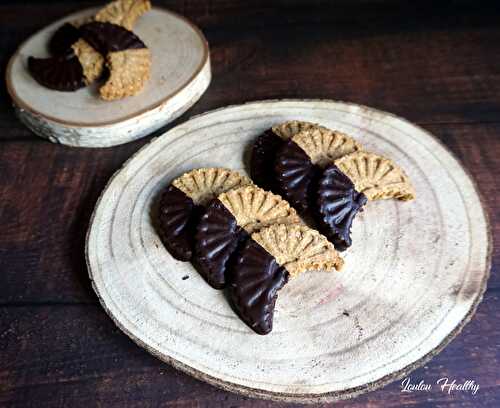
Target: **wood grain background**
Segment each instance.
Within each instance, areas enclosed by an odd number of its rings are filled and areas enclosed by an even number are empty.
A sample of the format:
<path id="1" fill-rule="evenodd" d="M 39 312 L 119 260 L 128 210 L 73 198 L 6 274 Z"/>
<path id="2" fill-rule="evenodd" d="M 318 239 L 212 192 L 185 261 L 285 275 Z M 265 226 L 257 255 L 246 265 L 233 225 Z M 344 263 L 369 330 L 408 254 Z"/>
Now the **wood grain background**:
<path id="1" fill-rule="evenodd" d="M 372 106 L 406 117 L 438 136 L 461 160 L 477 182 L 490 217 L 494 242 L 493 267 L 488 290 L 475 318 L 441 355 L 411 376 L 432 383 L 444 375 L 459 381 L 473 378 L 481 387 L 476 396 L 465 393 L 445 394 L 435 387 L 430 393 L 401 394 L 398 382 L 341 405 L 350 406 L 449 406 L 492 407 L 500 405 L 500 327 L 500 247 L 500 186 L 498 158 L 500 154 L 500 11 L 494 2 L 460 1 L 420 2 L 418 9 L 403 1 L 370 0 L 329 2 L 323 1 L 155 1 L 188 17 L 201 27 L 210 44 L 214 78 L 206 95 L 176 123 L 209 109 L 251 100 L 292 97 L 341 99 Z M 34 136 L 15 119 L 4 85 L 0 94 L 0 406 L 72 407 L 87 406 L 148 406 L 273 407 L 281 404 L 245 399 L 199 382 L 154 359 L 120 332 L 105 314 L 90 287 L 83 256 L 84 235 L 94 203 L 111 174 L 150 138 L 118 147 L 98 150 L 78 149 L 50 144 Z M 3 74 L 8 59 L 22 40 L 52 21 L 80 8 L 99 4 L 87 1 L 23 1 L 3 0 L 0 5 L 0 66 Z"/>

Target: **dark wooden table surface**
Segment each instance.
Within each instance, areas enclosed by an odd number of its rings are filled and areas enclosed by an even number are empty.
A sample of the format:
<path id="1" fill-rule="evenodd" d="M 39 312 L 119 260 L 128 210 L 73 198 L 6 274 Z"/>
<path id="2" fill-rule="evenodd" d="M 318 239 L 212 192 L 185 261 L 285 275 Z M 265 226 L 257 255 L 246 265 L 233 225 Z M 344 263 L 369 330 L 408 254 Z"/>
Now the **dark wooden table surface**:
<path id="1" fill-rule="evenodd" d="M 496 244 L 500 239 L 500 19 L 500 11 L 494 2 L 467 1 L 419 2 L 418 8 L 402 1 L 346 1 L 331 2 L 209 1 L 179 0 L 158 2 L 188 17 L 200 26 L 210 43 L 214 81 L 199 103 L 175 122 L 180 123 L 192 115 L 230 104 L 269 98 L 330 98 L 365 104 L 406 117 L 433 133 L 459 157 L 478 183 L 489 215 L 494 239 L 493 268 L 487 291 L 476 315 L 460 335 L 440 355 L 411 375 L 412 381 L 431 383 L 444 376 L 463 382 L 469 378 L 481 386 L 476 396 L 466 392 L 443 393 L 435 386 L 431 392 L 401 393 L 399 382 L 340 405 L 361 407 L 442 406 L 500 407 L 500 247 Z M 197 381 L 150 356 L 118 330 L 99 305 L 89 283 L 83 255 L 84 235 L 97 197 L 113 172 L 151 138 L 112 148 L 95 150 L 70 148 L 40 140 L 16 120 L 3 85 L 0 96 L 0 406 L 67 407 L 113 406 L 120 407 L 174 406 L 245 407 L 273 407 L 285 404 L 243 398 Z M 36 30 L 76 9 L 97 4 L 89 1 L 25 1 L 3 0 L 0 4 L 0 64 L 3 68 L 19 43 Z"/>

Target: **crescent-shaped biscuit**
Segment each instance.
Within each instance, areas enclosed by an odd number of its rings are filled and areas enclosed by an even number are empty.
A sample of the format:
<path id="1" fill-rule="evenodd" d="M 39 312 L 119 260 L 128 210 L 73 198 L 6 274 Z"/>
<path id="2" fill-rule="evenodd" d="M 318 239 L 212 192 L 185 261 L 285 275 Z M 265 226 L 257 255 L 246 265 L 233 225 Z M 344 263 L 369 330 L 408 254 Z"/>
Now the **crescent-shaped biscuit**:
<path id="1" fill-rule="evenodd" d="M 252 147 L 252 151 L 250 167 L 250 173 L 255 183 L 264 189 L 277 192 L 274 181 L 273 166 L 276 154 L 279 148 L 295 135 L 301 131 L 308 130 L 315 128 L 323 128 L 318 125 L 310 122 L 303 121 L 291 120 L 274 126 L 256 138 Z"/>
<path id="2" fill-rule="evenodd" d="M 183 261 L 188 261 L 192 258 L 194 246 L 194 236 L 197 224 L 206 204 L 221 193 L 230 189 L 251 184 L 251 180 L 235 171 L 222 168 L 200 168 L 186 173 L 172 181 L 162 194 L 159 208 L 158 231 L 164 245 L 174 258 Z"/>
<path id="3" fill-rule="evenodd" d="M 99 88 L 99 92 L 103 100 L 114 100 L 135 95 L 141 91 L 150 77 L 151 66 L 152 62 L 150 49 L 144 48 L 142 49 L 130 49 L 123 51 L 119 51 L 108 54 L 106 64 L 110 72 L 110 76 L 103 86 Z"/>
<path id="4" fill-rule="evenodd" d="M 369 200 L 375 200 L 393 198 L 405 201 L 414 199 L 416 194 L 414 189 L 408 177 L 400 167 L 395 164 L 392 160 L 376 154 L 367 152 L 358 152 L 345 156 L 335 161 L 335 165 L 346 175 L 351 179 L 354 184 L 357 191 L 364 193 Z"/>
<path id="5" fill-rule="evenodd" d="M 94 16 L 95 21 L 112 23 L 123 27 L 129 30 L 132 30 L 138 18 L 151 9 L 151 4 L 149 0 L 118 0 L 110 3 L 96 13 L 95 18 Z"/>
<path id="6" fill-rule="evenodd" d="M 367 202 L 366 196 L 356 190 L 353 182 L 334 165 L 331 165 L 323 171 L 317 185 L 315 213 L 315 218 L 319 226 L 320 230 L 335 246 L 336 250 L 345 250 L 353 243 L 350 236 L 351 226 L 356 215 Z"/>
<path id="7" fill-rule="evenodd" d="M 316 231 L 304 225 L 296 224 L 274 224 L 253 234 L 237 254 L 231 274 L 232 278 L 229 292 L 231 301 L 235 309 L 244 322 L 258 334 L 268 334 L 272 329 L 274 310 L 278 292 L 289 280 L 306 271 L 341 269 L 343 265 L 343 261 L 331 243 L 323 236 Z"/>
<path id="8" fill-rule="evenodd" d="M 298 133 L 279 149 L 276 155 L 274 169 L 274 174 L 278 190 L 299 211 L 306 212 L 310 210 L 314 194 L 315 184 L 323 167 L 334 162 L 338 158 L 361 149 L 361 145 L 349 136 L 343 133 L 323 128 L 313 128 Z"/>
<path id="9" fill-rule="evenodd" d="M 122 28 L 126 32 L 132 29 L 137 19 L 151 8 L 150 2 L 146 0 L 117 0 L 107 5 L 92 18 L 77 22 L 67 22 L 57 29 L 49 40 L 48 48 L 53 58 L 42 58 L 28 57 L 28 69 L 35 80 L 45 87 L 61 91 L 74 91 L 88 85 L 101 77 L 104 70 L 106 52 L 99 49 L 94 42 L 82 38 L 83 34 L 81 28 L 86 26 L 93 21 L 104 23 L 112 23 L 108 26 Z M 145 81 L 144 64 L 141 69 L 137 68 L 127 76 L 138 75 L 139 79 L 132 81 L 119 80 L 120 88 L 127 88 L 129 92 L 113 92 L 107 88 L 103 91 L 108 99 L 114 98 L 113 94 L 125 96 L 136 93 L 141 89 Z M 112 61 L 108 61 L 108 65 L 122 67 L 126 65 L 115 56 Z M 103 37 L 112 37 L 116 43 L 116 33 L 105 32 Z M 140 47 L 135 46 L 121 46 L 120 50 L 131 48 L 145 48 L 144 44 Z M 115 77 L 114 84 L 119 81 Z"/>
<path id="10" fill-rule="evenodd" d="M 211 286 L 218 289 L 225 287 L 228 278 L 227 272 L 231 257 L 237 250 L 240 244 L 246 240 L 250 234 L 274 223 L 292 224 L 301 222 L 294 209 L 284 200 L 279 196 L 252 185 L 234 189 L 220 195 L 208 206 L 197 227 L 196 240 L 196 262 L 200 273 Z"/>

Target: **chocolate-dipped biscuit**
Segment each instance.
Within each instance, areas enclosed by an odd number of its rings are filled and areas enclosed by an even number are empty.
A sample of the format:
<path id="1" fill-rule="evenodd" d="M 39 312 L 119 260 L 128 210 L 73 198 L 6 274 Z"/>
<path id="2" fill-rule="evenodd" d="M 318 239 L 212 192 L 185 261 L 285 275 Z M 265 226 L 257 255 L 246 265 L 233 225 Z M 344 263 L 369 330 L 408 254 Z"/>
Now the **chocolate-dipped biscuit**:
<path id="1" fill-rule="evenodd" d="M 275 223 L 281 223 L 292 224 L 301 222 L 294 209 L 284 200 L 279 196 L 254 186 L 246 186 L 228 191 L 220 195 L 209 204 L 197 227 L 196 240 L 196 262 L 199 272 L 212 287 L 219 289 L 225 287 L 228 278 L 227 273 L 231 258 L 242 242 L 246 240 L 250 234 L 262 228 Z"/>
<path id="2" fill-rule="evenodd" d="M 341 269 L 344 262 L 331 243 L 326 238 L 316 231 L 304 225 L 298 224 L 274 224 L 252 234 L 250 238 L 237 253 L 231 272 L 231 282 L 229 288 L 229 294 L 232 305 L 242 320 L 253 330 L 259 334 L 267 334 L 272 330 L 274 310 L 278 291 L 291 279 L 306 271 Z"/>
<path id="3" fill-rule="evenodd" d="M 394 198 L 399 200 L 406 201 L 414 199 L 416 194 L 409 178 L 402 169 L 391 160 L 382 156 L 369 152 L 359 151 L 335 160 L 335 164 L 354 184 L 357 191 L 365 194 L 369 201 L 376 200 Z"/>
<path id="4" fill-rule="evenodd" d="M 72 45 L 72 49 L 82 65 L 84 75 L 86 84 L 88 85 L 101 77 L 104 71 L 104 60 L 103 56 L 87 43 L 84 39 L 80 38 L 77 42 Z"/>
<path id="5" fill-rule="evenodd" d="M 238 225 L 236 219 L 220 200 L 215 199 L 208 205 L 197 226 L 195 241 L 195 252 L 194 263 L 198 271 L 209 285 L 215 289 L 223 289 L 226 284 L 226 271 L 230 258 L 240 245 L 249 237 L 246 231 Z"/>
<path id="6" fill-rule="evenodd" d="M 98 12 L 93 18 L 101 24 L 109 24 L 123 29 L 110 29 L 105 35 L 112 34 L 110 40 L 103 39 L 102 35 L 90 32 L 97 30 L 95 26 L 87 26 L 87 36 L 92 39 L 94 44 L 99 44 L 106 50 L 105 44 L 112 43 L 111 47 L 122 49 L 109 55 L 108 68 L 113 69 L 112 76 L 100 91 L 102 97 L 109 100 L 135 94 L 142 89 L 150 74 L 151 58 L 150 52 L 138 38 L 128 30 L 132 28 L 138 18 L 151 7 L 149 0 L 117 0 L 108 4 Z M 78 22 L 63 24 L 52 36 L 48 46 L 53 58 L 43 58 L 28 57 L 28 70 L 36 81 L 47 88 L 63 91 L 74 91 L 91 83 L 102 76 L 104 71 L 104 57 L 83 38 Z"/>
<path id="7" fill-rule="evenodd" d="M 192 256 L 192 238 L 196 229 L 196 224 L 199 218 L 199 214 L 201 210 L 199 206 L 195 205 L 192 199 L 182 191 L 173 185 L 169 185 L 163 194 L 160 202 L 159 223 L 161 227 L 159 231 L 164 245 L 171 255 L 178 260 L 185 261 L 189 261 Z"/>
<path id="8" fill-rule="evenodd" d="M 274 165 L 275 179 L 277 188 L 284 197 L 301 213 L 306 214 L 311 206 L 312 189 L 315 188 L 315 182 L 322 169 L 313 163 L 305 151 L 296 143 L 291 139 L 279 149 L 276 156 Z"/>
<path id="9" fill-rule="evenodd" d="M 147 11 L 151 9 L 151 4 L 149 0 L 117 0 L 108 4 L 96 13 L 95 17 L 95 21 L 112 23 L 123 27 L 131 31 L 138 18 L 144 14 Z"/>
<path id="10" fill-rule="evenodd" d="M 28 69 L 33 78 L 42 85 L 48 88 L 61 91 L 74 91 L 83 87 L 94 81 L 102 72 L 104 61 L 103 57 L 96 51 L 83 39 L 78 39 L 64 55 L 48 58 L 42 58 L 28 57 Z"/>
<path id="11" fill-rule="evenodd" d="M 102 54 L 106 56 L 106 65 L 109 71 L 109 77 L 106 82 L 99 90 L 101 97 L 106 100 L 114 100 L 137 94 L 142 89 L 149 78 L 151 69 L 152 59 L 150 50 L 146 46 L 135 34 L 121 26 L 110 23 L 94 21 L 83 25 L 80 30 L 84 39 Z"/>
<path id="12" fill-rule="evenodd" d="M 273 165 L 276 154 L 280 147 L 296 134 L 301 131 L 311 129 L 320 126 L 309 122 L 299 121 L 288 121 L 272 127 L 256 138 L 252 147 L 252 151 L 250 167 L 250 174 L 255 183 L 261 187 L 267 190 L 273 191 L 278 193 L 274 180 Z"/>
<path id="13" fill-rule="evenodd" d="M 347 249 L 352 243 L 350 235 L 351 227 L 354 218 L 366 203 L 367 199 L 365 195 L 356 190 L 351 180 L 334 165 L 329 165 L 322 173 L 317 185 L 315 215 L 321 232 L 334 244 L 336 249 L 340 251 Z"/>
<path id="14" fill-rule="evenodd" d="M 403 200 L 412 200 L 415 196 L 415 192 L 408 178 L 401 168 L 396 165 L 390 160 L 373 153 L 358 151 L 342 157 L 336 160 L 322 172 L 317 184 L 316 203 L 314 214 L 316 220 L 322 233 L 326 235 L 338 250 L 344 250 L 351 245 L 350 231 L 353 220 L 355 216 L 369 200 L 374 200 L 392 198 Z"/>
<path id="15" fill-rule="evenodd" d="M 141 91 L 150 77 L 152 59 L 150 50 L 146 48 L 140 49 L 130 49 L 123 51 L 112 52 L 108 54 L 106 64 L 109 71 L 109 77 L 103 86 L 99 87 L 99 92 L 102 99 L 107 100 L 114 100 L 135 95 Z"/>
<path id="16" fill-rule="evenodd" d="M 28 59 L 28 69 L 32 77 L 40 84 L 50 89 L 67 92 L 79 89 L 86 85 L 82 64 L 74 53 L 70 50 L 66 55 L 62 56 L 47 58 L 37 58 L 30 56 Z"/>
<path id="17" fill-rule="evenodd" d="M 306 213 L 310 210 L 314 197 L 317 179 L 323 167 L 331 163 L 336 159 L 350 153 L 360 150 L 361 146 L 352 138 L 338 131 L 332 131 L 325 128 L 316 127 L 308 130 L 301 131 L 280 147 L 275 157 L 274 170 L 275 179 L 280 193 L 296 208 L 300 211 Z"/>
<path id="18" fill-rule="evenodd" d="M 74 25 L 70 23 L 65 23 L 58 28 L 50 38 L 48 47 L 50 53 L 54 56 L 58 56 L 66 54 L 70 49 L 73 44 L 80 38 L 80 32 L 78 28 Z"/>
<path id="19" fill-rule="evenodd" d="M 254 240 L 249 239 L 238 254 L 236 259 L 234 277 L 230 287 L 230 297 L 234 308 L 242 320 L 253 330 L 258 334 L 265 335 L 272 331 L 274 310 L 278 291 L 288 282 L 289 274 L 285 268 L 277 263 L 276 259 Z"/>
<path id="20" fill-rule="evenodd" d="M 131 31 L 121 26 L 107 22 L 102 22 L 95 21 L 85 24 L 80 27 L 81 36 L 95 49 L 103 55 L 106 55 L 111 52 L 122 51 L 132 49 L 140 49 L 147 48 L 141 39 Z"/>
<path id="21" fill-rule="evenodd" d="M 162 194 L 159 207 L 158 231 L 164 245 L 174 258 L 183 261 L 188 261 L 192 259 L 194 244 L 194 236 L 197 224 L 202 211 L 209 201 L 228 190 L 253 183 L 249 178 L 229 169 L 219 168 L 200 168 L 184 174 L 173 181 Z"/>

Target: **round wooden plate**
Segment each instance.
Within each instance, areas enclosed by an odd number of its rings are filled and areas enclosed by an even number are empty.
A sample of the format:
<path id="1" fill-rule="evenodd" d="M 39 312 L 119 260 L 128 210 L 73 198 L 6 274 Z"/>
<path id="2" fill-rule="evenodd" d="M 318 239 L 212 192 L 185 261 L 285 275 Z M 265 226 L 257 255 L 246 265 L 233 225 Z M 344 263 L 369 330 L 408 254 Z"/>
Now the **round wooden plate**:
<path id="1" fill-rule="evenodd" d="M 89 228 L 86 251 L 89 273 L 102 305 L 118 326 L 136 342 L 161 359 L 198 378 L 225 389 L 257 397 L 304 402 L 328 401 L 350 397 L 381 386 L 404 376 L 439 352 L 469 321 L 482 297 L 489 273 L 491 245 L 487 220 L 474 184 L 457 160 L 429 133 L 394 115 L 357 105 L 327 101 L 284 100 L 258 102 L 225 108 L 204 114 L 176 127 L 143 148 L 114 175 L 98 202 Z M 370 202 L 354 222 L 353 245 L 345 254 L 346 268 L 340 273 L 328 272 L 303 274 L 279 292 L 273 332 L 266 336 L 255 335 L 232 311 L 223 293 L 210 288 L 189 264 L 175 261 L 163 247 L 152 223 L 158 194 L 174 178 L 191 169 L 204 166 L 224 166 L 243 171 L 248 169 L 248 149 L 255 137 L 273 125 L 292 118 L 318 123 L 353 135 L 368 149 L 392 158 L 405 169 L 416 187 L 417 199 L 411 202 L 386 201 Z"/>
<path id="2" fill-rule="evenodd" d="M 64 22 L 78 20 L 95 14 L 96 8 L 79 12 L 62 19 L 41 30 L 22 44 L 10 60 L 6 72 L 7 88 L 19 118 L 26 125 L 36 134 L 53 142 L 74 146 L 105 147 L 125 143 L 147 135 L 181 115 L 198 100 L 208 87 L 211 77 L 208 44 L 199 29 L 182 17 L 164 9 L 154 8 L 139 19 L 133 30 L 151 50 L 153 59 L 151 77 L 143 90 L 135 96 L 115 101 L 105 101 L 99 98 L 97 84 L 72 92 L 60 92 L 48 89 L 38 84 L 30 75 L 27 69 L 27 58 L 31 55 L 41 57 L 48 56 L 47 45 L 50 37 Z"/>

